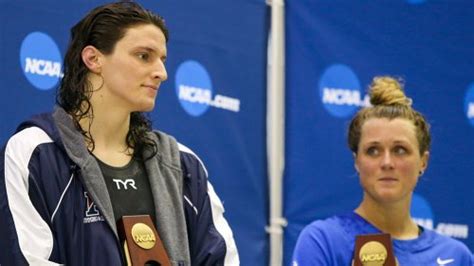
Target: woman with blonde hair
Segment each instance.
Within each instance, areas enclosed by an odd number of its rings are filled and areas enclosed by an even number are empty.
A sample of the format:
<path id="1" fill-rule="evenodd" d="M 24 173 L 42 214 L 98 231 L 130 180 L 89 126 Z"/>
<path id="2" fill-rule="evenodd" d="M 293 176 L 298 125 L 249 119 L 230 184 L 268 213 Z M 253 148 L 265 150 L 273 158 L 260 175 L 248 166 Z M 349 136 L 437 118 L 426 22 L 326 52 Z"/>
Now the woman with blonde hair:
<path id="1" fill-rule="evenodd" d="M 387 76 L 375 77 L 369 89 L 371 106 L 361 109 L 351 121 L 348 132 L 348 143 L 354 157 L 354 164 L 359 176 L 364 198 L 354 211 L 346 214 L 334 216 L 324 220 L 318 220 L 305 227 L 298 238 L 293 257 L 293 265 L 352 265 L 356 235 L 387 233 L 391 235 L 394 254 L 399 265 L 473 265 L 472 254 L 466 246 L 458 241 L 417 225 L 409 214 L 413 192 L 419 179 L 423 174 L 428 165 L 431 138 L 429 130 L 430 126 L 421 113 L 412 108 L 412 100 L 405 95 L 400 80 Z"/>

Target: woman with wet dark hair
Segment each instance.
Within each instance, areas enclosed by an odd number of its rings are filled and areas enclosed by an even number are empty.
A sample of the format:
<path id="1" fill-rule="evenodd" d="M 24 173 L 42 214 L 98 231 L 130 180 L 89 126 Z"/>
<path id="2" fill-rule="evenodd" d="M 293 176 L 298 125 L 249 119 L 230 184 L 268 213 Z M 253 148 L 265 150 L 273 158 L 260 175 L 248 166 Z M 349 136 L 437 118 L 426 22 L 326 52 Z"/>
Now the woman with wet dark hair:
<path id="1" fill-rule="evenodd" d="M 64 60 L 64 75 L 58 93 L 58 104 L 68 113 L 72 116 L 74 122 L 88 140 L 93 149 L 94 141 L 87 129 L 82 129 L 79 125 L 79 121 L 88 116 L 93 116 L 93 110 L 90 101 L 93 90 L 98 88 L 92 88 L 89 78 L 90 74 L 90 70 L 83 61 L 82 54 L 84 48 L 89 45 L 93 46 L 105 55 L 109 55 L 113 52 L 115 45 L 125 34 L 127 29 L 132 26 L 148 24 L 156 27 L 163 33 L 166 43 L 168 40 L 168 31 L 162 18 L 152 12 L 143 9 L 135 3 L 131 2 L 121 2 L 104 8 L 99 7 L 91 11 L 89 15 L 71 29 L 71 41 Z M 148 138 L 146 133 L 151 130 L 151 123 L 143 113 L 139 112 L 132 112 L 130 118 L 130 129 L 127 136 L 127 145 L 135 148 L 137 152 L 146 146 L 150 146 L 156 149 L 154 142 Z"/>
<path id="2" fill-rule="evenodd" d="M 58 105 L 52 113 L 38 115 L 21 124 L 16 132 L 8 141 L 0 156 L 0 265 L 122 265 L 125 261 L 122 246 L 118 239 L 116 222 L 127 215 L 149 215 L 159 234 L 172 265 L 239 265 L 239 259 L 231 230 L 223 216 L 224 209 L 208 180 L 206 168 L 192 151 L 165 133 L 152 130 L 150 122 L 143 112 L 152 111 L 161 82 L 167 79 L 166 64 L 168 32 L 162 18 L 134 2 L 125 1 L 100 6 L 89 12 L 71 31 L 71 41 L 65 57 L 64 72 L 57 98 Z"/>
<path id="3" fill-rule="evenodd" d="M 305 227 L 298 239 L 293 256 L 293 265 L 303 266 L 310 265 L 351 265 L 353 259 L 356 235 L 387 233 L 391 235 L 394 254 L 399 265 L 474 265 L 471 253 L 465 245 L 458 241 L 417 225 L 409 214 L 413 192 L 419 179 L 423 174 L 428 165 L 431 138 L 429 130 L 429 125 L 422 114 L 411 107 L 412 101 L 405 96 L 400 80 L 387 76 L 375 77 L 370 87 L 370 99 L 372 106 L 361 109 L 351 121 L 348 134 L 348 145 L 354 156 L 355 165 L 363 191 L 363 199 L 354 211 L 346 214 L 334 216 L 324 220 L 318 220 Z M 380 265 L 386 257 L 380 255 L 366 265 Z"/>

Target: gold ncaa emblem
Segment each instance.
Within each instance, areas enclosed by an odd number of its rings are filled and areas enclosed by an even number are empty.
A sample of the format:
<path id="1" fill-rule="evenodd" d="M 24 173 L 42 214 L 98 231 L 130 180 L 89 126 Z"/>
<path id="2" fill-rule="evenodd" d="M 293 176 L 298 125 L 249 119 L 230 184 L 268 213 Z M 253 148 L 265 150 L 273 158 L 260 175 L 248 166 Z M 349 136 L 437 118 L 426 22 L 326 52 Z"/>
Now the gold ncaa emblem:
<path id="1" fill-rule="evenodd" d="M 363 266 L 379 266 L 384 265 L 388 255 L 387 250 L 384 245 L 383 246 L 380 242 L 374 241 L 370 241 L 363 245 L 360 250 L 359 255 L 360 260 Z"/>
<path id="2" fill-rule="evenodd" d="M 137 223 L 132 227 L 131 232 L 131 234 L 134 241 L 138 246 L 144 249 L 150 249 L 154 247 L 156 242 L 156 238 L 151 228 L 145 224 L 143 223 Z"/>

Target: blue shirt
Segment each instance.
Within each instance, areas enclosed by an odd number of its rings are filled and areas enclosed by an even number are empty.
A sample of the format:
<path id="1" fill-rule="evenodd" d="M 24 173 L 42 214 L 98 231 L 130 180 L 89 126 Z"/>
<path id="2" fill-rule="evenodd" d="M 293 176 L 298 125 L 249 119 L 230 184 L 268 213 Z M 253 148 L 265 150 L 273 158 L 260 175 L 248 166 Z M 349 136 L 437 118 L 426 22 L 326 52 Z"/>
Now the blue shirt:
<path id="1" fill-rule="evenodd" d="M 329 265 L 351 265 L 354 251 L 355 239 L 357 235 L 383 233 L 356 213 L 352 212 L 344 215 L 334 216 L 324 220 L 318 220 L 305 227 L 298 239 L 293 256 L 293 266 L 301 266 L 316 265 L 320 266 Z M 473 265 L 472 252 L 462 243 L 454 239 L 439 234 L 429 229 L 424 229 L 420 236 L 415 239 L 407 240 L 391 240 L 396 258 L 401 266 L 417 266 L 440 265 L 454 266 L 455 265 Z"/>

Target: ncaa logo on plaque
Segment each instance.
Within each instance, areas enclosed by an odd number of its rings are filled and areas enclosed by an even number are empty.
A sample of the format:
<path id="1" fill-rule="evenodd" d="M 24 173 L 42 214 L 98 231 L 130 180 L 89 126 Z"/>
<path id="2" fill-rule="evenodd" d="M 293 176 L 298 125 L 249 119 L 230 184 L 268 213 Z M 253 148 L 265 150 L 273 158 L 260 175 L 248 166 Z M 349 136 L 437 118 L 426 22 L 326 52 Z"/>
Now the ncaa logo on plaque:
<path id="1" fill-rule="evenodd" d="M 362 98 L 361 86 L 358 78 L 351 68 L 342 64 L 335 64 L 328 67 L 323 73 L 320 79 L 318 87 L 319 91 L 319 96 L 324 107 L 331 115 L 340 118 L 345 118 L 353 115 L 360 106 L 367 106 L 369 101 L 368 95 Z"/>
<path id="2" fill-rule="evenodd" d="M 464 110 L 467 118 L 470 123 L 471 126 L 474 126 L 474 83 L 471 83 L 467 90 L 465 97 L 464 106 Z"/>
<path id="3" fill-rule="evenodd" d="M 40 90 L 48 90 L 56 86 L 58 82 L 63 75 L 61 71 L 62 65 L 62 59 L 58 47 L 52 38 L 47 34 L 40 32 L 32 32 L 26 36 L 21 45 L 20 52 L 20 64 L 27 80 L 36 88 Z"/>

